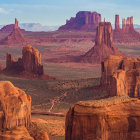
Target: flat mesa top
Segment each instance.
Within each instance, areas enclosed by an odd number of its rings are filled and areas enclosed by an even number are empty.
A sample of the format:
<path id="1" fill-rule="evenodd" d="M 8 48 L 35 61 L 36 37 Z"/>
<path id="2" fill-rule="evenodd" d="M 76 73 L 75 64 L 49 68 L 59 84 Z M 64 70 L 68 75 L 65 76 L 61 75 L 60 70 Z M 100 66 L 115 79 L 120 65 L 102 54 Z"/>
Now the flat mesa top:
<path id="1" fill-rule="evenodd" d="M 129 96 L 125 95 L 121 96 L 117 96 L 109 98 L 98 100 L 93 100 L 85 101 L 81 101 L 75 104 L 77 105 L 89 107 L 101 107 L 115 105 L 121 103 L 126 103 L 131 102 L 140 101 L 139 99 L 135 98 L 130 98 Z"/>

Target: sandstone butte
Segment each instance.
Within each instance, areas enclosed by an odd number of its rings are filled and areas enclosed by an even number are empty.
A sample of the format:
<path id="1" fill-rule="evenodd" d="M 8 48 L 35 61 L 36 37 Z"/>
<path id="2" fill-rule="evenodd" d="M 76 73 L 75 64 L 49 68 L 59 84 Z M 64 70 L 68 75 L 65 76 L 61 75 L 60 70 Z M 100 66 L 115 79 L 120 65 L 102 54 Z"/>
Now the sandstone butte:
<path id="1" fill-rule="evenodd" d="M 97 13 L 97 12 L 81 11 L 77 13 L 76 16 L 77 17 L 73 17 L 69 20 L 67 20 L 66 24 L 60 27 L 59 30 L 81 30 L 88 31 L 92 31 L 96 30 L 97 27 L 101 21 L 101 14 Z"/>
<path id="2" fill-rule="evenodd" d="M 14 86 L 11 82 L 7 81 L 0 81 L 0 140 L 19 140 L 23 139 L 24 140 L 49 140 L 48 136 L 46 132 L 36 131 L 33 129 L 31 129 L 31 97 L 25 93 L 25 92 L 18 88 Z M 28 132 L 27 127 L 29 130 L 29 132 Z M 32 137 L 30 136 L 31 133 Z M 36 137 L 37 135 L 37 139 Z M 30 134 L 29 133 L 30 132 Z"/>
<path id="3" fill-rule="evenodd" d="M 9 26 L 4 28 L 4 29 L 1 30 L 1 32 L 8 31 L 6 30 L 12 30 L 12 32 L 5 38 L 0 41 L 0 44 L 5 45 L 18 45 L 16 44 L 20 45 L 18 44 L 24 45 L 28 43 L 29 41 L 30 40 L 26 37 L 24 35 L 19 27 L 19 24 L 16 18 L 15 21 L 14 27 L 15 28 L 11 29 L 12 27 L 11 28 L 12 25 Z"/>
<path id="4" fill-rule="evenodd" d="M 11 24 L 7 25 L 3 27 L 0 29 L 0 33 L 7 33 L 11 34 L 9 33 L 13 32 L 15 24 Z M 19 29 L 23 32 L 28 32 L 26 31 L 23 29 L 22 30 L 19 26 Z"/>
<path id="5" fill-rule="evenodd" d="M 23 47 L 22 54 L 22 58 L 19 58 L 18 61 L 15 61 L 14 57 L 9 53 L 7 53 L 6 62 L 6 67 L 4 71 L 11 73 L 21 74 L 22 73 L 27 73 L 40 76 L 44 74 L 43 65 L 41 63 L 41 55 L 38 50 L 29 45 L 25 45 L 27 46 Z"/>
<path id="6" fill-rule="evenodd" d="M 134 28 L 133 21 L 133 17 L 128 17 L 127 19 L 123 18 L 125 19 L 122 19 L 122 28 L 120 27 L 119 16 L 120 15 L 116 15 L 115 18 L 115 28 L 113 32 L 113 39 L 115 43 L 130 43 L 128 44 L 133 43 L 139 43 L 140 41 L 140 33 L 137 32 Z"/>
<path id="7" fill-rule="evenodd" d="M 100 100 L 90 101 L 81 101 L 72 106 L 71 107 L 68 112 L 66 118 L 66 129 L 65 140 L 139 140 L 140 138 L 140 100 L 135 98 L 131 98 L 126 96 L 116 96 L 118 97 L 114 97 Z"/>
<path id="8" fill-rule="evenodd" d="M 140 97 L 140 60 L 138 57 L 137 59 L 125 57 L 124 58 L 120 56 L 108 56 L 110 57 L 106 58 L 104 62 L 102 62 L 102 69 L 101 82 L 101 86 L 102 86 L 108 90 L 109 96 L 116 96 L 123 95 L 127 95 L 131 97 Z"/>
<path id="9" fill-rule="evenodd" d="M 81 60 L 79 61 L 90 63 L 95 63 L 100 64 L 103 60 L 104 62 L 104 59 L 110 55 L 122 56 L 123 55 L 115 46 L 113 42 L 113 32 L 112 27 L 110 22 L 100 22 L 99 26 L 97 27 L 95 43 L 95 46 L 88 51 L 87 53 L 82 56 L 81 55 Z"/>

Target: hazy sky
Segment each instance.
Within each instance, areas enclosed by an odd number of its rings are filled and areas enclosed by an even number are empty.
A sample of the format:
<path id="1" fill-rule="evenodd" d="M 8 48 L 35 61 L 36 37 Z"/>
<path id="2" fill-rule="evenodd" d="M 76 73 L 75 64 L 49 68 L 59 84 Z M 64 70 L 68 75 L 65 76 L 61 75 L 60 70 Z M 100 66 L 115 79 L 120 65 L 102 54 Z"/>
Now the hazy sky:
<path id="1" fill-rule="evenodd" d="M 134 23 L 140 24 L 140 0 L 0 0 L 0 25 L 13 23 L 14 22 L 14 18 L 17 17 L 21 24 L 22 23 L 40 23 L 44 25 L 60 25 L 65 24 L 66 20 L 73 16 L 79 11 L 96 11 L 102 15 L 102 19 L 106 18 L 107 21 L 112 21 L 110 22 L 114 23 L 114 18 L 115 14 L 120 14 L 120 19 L 124 17 L 130 16 L 134 16 Z"/>

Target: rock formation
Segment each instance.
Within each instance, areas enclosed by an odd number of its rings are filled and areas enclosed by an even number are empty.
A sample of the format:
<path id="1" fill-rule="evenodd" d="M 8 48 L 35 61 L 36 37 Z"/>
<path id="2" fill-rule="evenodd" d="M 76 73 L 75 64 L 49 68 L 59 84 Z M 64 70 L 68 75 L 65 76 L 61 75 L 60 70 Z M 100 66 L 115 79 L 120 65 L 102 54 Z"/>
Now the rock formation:
<path id="1" fill-rule="evenodd" d="M 110 96 L 127 95 L 131 97 L 140 97 L 140 61 L 139 57 L 138 59 L 128 58 L 127 57 L 125 58 L 117 56 L 110 56 L 103 62 L 102 63 L 102 71 L 101 82 L 101 86 L 105 87 L 108 91 Z"/>
<path id="2" fill-rule="evenodd" d="M 120 28 L 119 21 L 119 15 L 116 15 L 115 18 L 115 29 L 113 33 L 113 38 L 116 44 L 117 43 L 130 43 L 128 44 L 133 43 L 139 43 L 140 41 L 140 35 L 139 33 L 135 31 L 133 23 L 133 17 L 128 17 L 127 19 L 123 18 L 122 21 L 122 29 Z"/>
<path id="3" fill-rule="evenodd" d="M 0 132 L 0 140 L 34 140 L 29 134 L 26 128 L 22 126 L 18 127 L 14 128 L 16 129 L 9 130 L 2 132 Z"/>
<path id="4" fill-rule="evenodd" d="M 98 27 L 97 29 L 95 42 L 95 46 L 84 55 L 82 56 L 81 61 L 91 63 L 101 63 L 104 59 L 110 55 L 123 55 L 115 46 L 113 43 L 113 36 L 112 27 L 110 22 L 101 22 Z"/>
<path id="5" fill-rule="evenodd" d="M 38 125 L 36 123 L 32 122 L 31 121 L 30 128 L 29 126 L 28 130 L 30 134 L 34 139 L 35 140 L 49 140 L 49 137 L 46 131 L 44 130 L 40 130 L 42 129 L 38 128 Z"/>
<path id="6" fill-rule="evenodd" d="M 0 115 L 0 130 L 5 129 L 12 129 L 19 126 L 24 126 L 28 127 L 30 122 L 31 114 L 31 97 L 29 96 L 23 91 L 18 88 L 14 87 L 13 84 L 7 81 L 0 81 Z"/>
<path id="7" fill-rule="evenodd" d="M 18 45 L 16 44 L 20 45 L 18 44 L 23 44 L 23 45 L 28 43 L 29 41 L 30 40 L 26 38 L 21 31 L 18 25 L 18 22 L 16 18 L 15 21 L 14 27 L 11 33 L 9 34 L 11 35 L 9 35 L 5 38 L 0 41 L 0 44 L 5 45 Z M 12 24 L 10 27 L 11 29 Z M 5 30 L 4 28 L 3 30 Z"/>
<path id="8" fill-rule="evenodd" d="M 41 55 L 38 50 L 29 45 L 25 45 L 27 46 L 23 47 L 22 54 L 23 55 L 22 58 L 24 70 L 28 72 L 40 75 L 43 75 L 44 74 L 43 65 L 41 65 Z"/>
<path id="9" fill-rule="evenodd" d="M 89 101 L 85 101 L 79 102 L 72 106 L 69 110 L 66 117 L 66 129 L 65 140 L 136 140 L 140 139 L 140 123 L 139 125 L 140 119 L 140 100 L 123 96 L 121 97 L 115 97 L 101 100 Z"/>
<path id="10" fill-rule="evenodd" d="M 20 139 L 27 140 L 49 140 L 48 134 L 47 133 L 35 128 L 38 128 L 36 127 L 32 128 L 31 115 L 31 97 L 28 95 L 22 90 L 14 86 L 11 82 L 7 81 L 0 81 L 0 140 L 22 140 Z M 31 133 L 31 137 L 30 135 Z"/>
<path id="11" fill-rule="evenodd" d="M 119 15 L 116 15 L 115 18 L 115 30 L 120 30 L 119 17 Z"/>
<path id="12" fill-rule="evenodd" d="M 6 62 L 6 66 L 5 71 L 8 72 L 18 74 L 25 72 L 37 75 L 42 75 L 44 74 L 43 65 L 41 65 L 41 55 L 38 50 L 29 45 L 25 45 L 27 46 L 23 47 L 22 54 L 22 58 L 19 58 L 18 61 L 15 61 L 13 56 L 9 53 L 7 53 Z"/>
<path id="13" fill-rule="evenodd" d="M 33 140 L 33 138 L 31 138 L 26 128 L 24 127 L 28 127 L 30 123 L 31 117 L 31 97 L 25 93 L 25 92 L 18 88 L 14 87 L 14 86 L 11 82 L 7 81 L 0 81 L 0 139 L 3 140 L 20 140 L 21 138 L 25 138 L 25 140 Z"/>
<path id="14" fill-rule="evenodd" d="M 69 20 L 67 20 L 66 24 L 60 27 L 59 30 L 87 30 L 91 31 L 94 30 L 92 31 L 96 30 L 97 27 L 101 21 L 101 15 L 96 12 L 82 11 L 81 11 L 77 13 L 76 16 L 77 17 L 73 17 Z"/>

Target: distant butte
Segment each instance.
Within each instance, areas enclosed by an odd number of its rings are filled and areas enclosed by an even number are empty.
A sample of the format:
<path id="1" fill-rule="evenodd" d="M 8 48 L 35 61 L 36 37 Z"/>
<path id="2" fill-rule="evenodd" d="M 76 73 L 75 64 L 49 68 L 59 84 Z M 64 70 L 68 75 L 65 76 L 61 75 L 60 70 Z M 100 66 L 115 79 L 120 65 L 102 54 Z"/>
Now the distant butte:
<path id="1" fill-rule="evenodd" d="M 71 56 L 60 58 L 47 60 L 47 61 L 52 62 L 59 62 L 57 63 L 70 62 L 85 63 L 100 64 L 103 60 L 110 55 L 120 56 L 124 56 L 123 55 L 115 46 L 113 42 L 113 32 L 112 27 L 110 22 L 100 22 L 98 27 L 97 27 L 95 43 L 95 46 L 91 48 L 88 52 L 83 55 L 79 56 Z"/>
<path id="2" fill-rule="evenodd" d="M 91 31 L 95 31 L 97 27 L 101 21 L 101 14 L 97 13 L 97 12 L 81 11 L 77 13 L 76 16 L 77 17 L 72 17 L 71 19 L 66 21 L 66 24 L 60 27 L 59 30 L 80 30 Z"/>
<path id="3" fill-rule="evenodd" d="M 113 42 L 113 32 L 112 27 L 110 22 L 101 22 L 98 27 L 97 29 L 95 42 L 95 46 L 89 50 L 86 54 L 81 57 L 81 61 L 83 62 L 92 63 L 97 63 L 95 64 L 101 63 L 104 59 L 110 55 L 122 56 L 123 55 L 115 46 Z"/>
<path id="4" fill-rule="evenodd" d="M 21 31 L 18 25 L 18 22 L 16 18 L 15 21 L 14 27 L 11 33 L 5 38 L 0 41 L 0 44 L 5 45 L 20 45 L 18 44 L 24 45 L 28 43 L 29 41 L 30 40 L 26 37 L 24 35 Z M 4 32 L 4 28 L 2 30 L 1 28 L 1 32 L 3 30 Z M 5 30 L 6 32 L 6 27 Z M 9 30 L 11 29 L 10 27 Z M 12 25 L 11 26 L 12 28 Z"/>
<path id="5" fill-rule="evenodd" d="M 27 46 L 23 47 L 22 53 L 22 57 L 17 59 L 19 60 L 17 61 L 15 61 L 14 57 L 9 53 L 7 53 L 6 60 L 6 67 L 3 71 L 7 74 L 14 75 L 20 77 L 20 76 L 22 77 L 24 76 L 26 78 L 31 78 L 48 79 L 53 79 L 55 78 L 45 75 L 44 72 L 43 65 L 41 63 L 41 55 L 38 50 L 29 45 L 25 45 Z"/>
<path id="6" fill-rule="evenodd" d="M 15 24 L 11 24 L 3 26 L 0 30 L 0 33 L 9 33 L 10 34 L 14 29 Z M 21 31 L 22 32 L 26 32 L 23 28 L 22 30 L 19 26 L 19 28 Z"/>
<path id="7" fill-rule="evenodd" d="M 119 16 L 120 15 L 116 15 L 115 18 L 115 28 L 113 32 L 113 38 L 115 43 L 121 43 L 119 44 L 124 43 L 130 43 L 128 44 L 133 43 L 139 43 L 140 41 L 140 33 L 139 33 L 134 29 L 133 20 L 133 16 L 131 17 L 126 18 L 128 19 L 122 19 L 122 28 L 120 27 Z"/>

